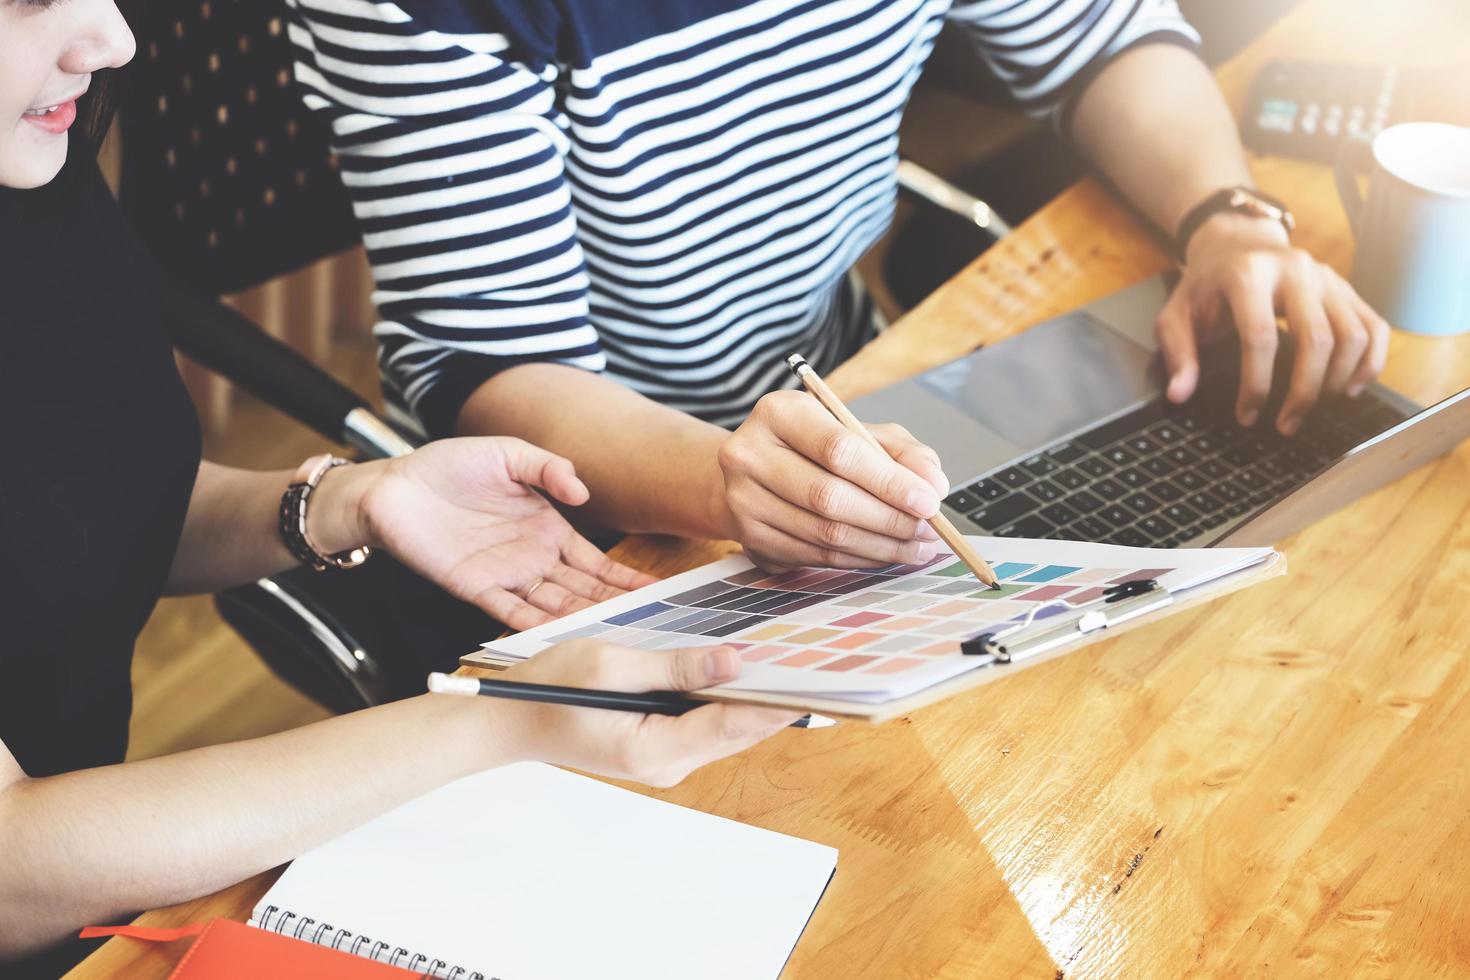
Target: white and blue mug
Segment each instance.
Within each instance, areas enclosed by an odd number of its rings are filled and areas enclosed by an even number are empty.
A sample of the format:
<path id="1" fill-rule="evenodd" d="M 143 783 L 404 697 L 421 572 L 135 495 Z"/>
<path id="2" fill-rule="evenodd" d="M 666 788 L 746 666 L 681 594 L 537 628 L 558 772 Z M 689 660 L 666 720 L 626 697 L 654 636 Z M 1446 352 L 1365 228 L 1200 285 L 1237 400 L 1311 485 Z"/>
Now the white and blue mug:
<path id="1" fill-rule="evenodd" d="M 1351 280 L 1358 292 L 1393 325 L 1418 334 L 1447 335 L 1470 332 L 1470 129 L 1437 122 L 1404 123 L 1384 130 L 1371 141 L 1347 141 L 1335 161 L 1337 185 L 1357 242 Z M 1366 172 L 1370 177 L 1366 200 L 1360 192 L 1357 177 Z"/>

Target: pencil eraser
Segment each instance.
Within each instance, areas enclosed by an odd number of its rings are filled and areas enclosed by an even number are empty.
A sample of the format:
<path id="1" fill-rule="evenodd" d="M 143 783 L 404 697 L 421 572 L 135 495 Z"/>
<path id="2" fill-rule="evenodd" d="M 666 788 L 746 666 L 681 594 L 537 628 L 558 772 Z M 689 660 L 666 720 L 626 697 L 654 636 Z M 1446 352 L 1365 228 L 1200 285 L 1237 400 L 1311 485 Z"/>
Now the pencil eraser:
<path id="1" fill-rule="evenodd" d="M 428 677 L 427 686 L 430 693 L 469 695 L 479 694 L 479 681 L 475 678 L 455 676 L 433 671 Z"/>

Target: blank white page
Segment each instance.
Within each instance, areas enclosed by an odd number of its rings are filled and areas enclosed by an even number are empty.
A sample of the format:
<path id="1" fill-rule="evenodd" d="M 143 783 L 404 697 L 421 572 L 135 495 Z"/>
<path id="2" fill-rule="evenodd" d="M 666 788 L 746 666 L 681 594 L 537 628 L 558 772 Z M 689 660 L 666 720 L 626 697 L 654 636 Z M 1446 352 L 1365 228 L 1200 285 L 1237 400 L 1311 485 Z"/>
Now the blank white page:
<path id="1" fill-rule="evenodd" d="M 255 909 L 255 925 L 271 905 L 316 920 L 302 938 L 311 938 L 322 923 L 504 980 L 565 980 L 569 978 L 777 978 L 831 877 L 837 856 L 833 848 L 659 801 L 549 766 L 526 762 L 468 777 L 417 799 L 297 859 Z"/>

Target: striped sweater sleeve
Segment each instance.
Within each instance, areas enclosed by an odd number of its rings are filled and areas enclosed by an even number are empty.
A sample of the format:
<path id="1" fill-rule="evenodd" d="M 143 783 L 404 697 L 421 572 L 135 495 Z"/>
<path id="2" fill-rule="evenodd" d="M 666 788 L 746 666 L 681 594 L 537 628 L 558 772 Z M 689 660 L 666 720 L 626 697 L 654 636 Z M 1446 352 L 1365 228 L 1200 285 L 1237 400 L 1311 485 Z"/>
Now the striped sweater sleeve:
<path id="1" fill-rule="evenodd" d="M 588 316 L 588 282 L 564 169 L 566 142 L 555 107 L 553 67 L 509 57 L 510 39 L 492 31 L 446 33 L 419 25 L 400 5 L 369 0 L 290 0 L 297 77 L 308 105 L 326 117 L 375 278 L 380 360 L 387 399 L 410 409 L 432 436 L 449 434 L 464 400 L 485 380 L 505 367 L 537 360 L 602 371 L 605 359 Z"/>
<path id="2" fill-rule="evenodd" d="M 1117 55 L 1141 43 L 1162 42 L 1197 48 L 1200 38 L 1180 13 L 1175 0 L 957 0 L 948 18 L 965 28 L 987 64 L 1007 86 L 1025 111 L 1048 120 L 1065 133 L 1077 96 L 1095 74 Z"/>

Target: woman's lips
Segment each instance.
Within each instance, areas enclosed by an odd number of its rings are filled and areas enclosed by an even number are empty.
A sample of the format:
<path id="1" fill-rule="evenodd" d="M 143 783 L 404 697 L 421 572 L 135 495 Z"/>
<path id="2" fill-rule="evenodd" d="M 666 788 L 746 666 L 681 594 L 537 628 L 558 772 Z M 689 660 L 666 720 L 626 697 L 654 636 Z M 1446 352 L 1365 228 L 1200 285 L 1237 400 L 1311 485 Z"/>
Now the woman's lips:
<path id="1" fill-rule="evenodd" d="M 50 108 L 43 112 L 26 112 L 22 118 L 51 134 L 61 134 L 66 132 L 75 122 L 77 112 L 76 101 L 72 99 Z"/>

